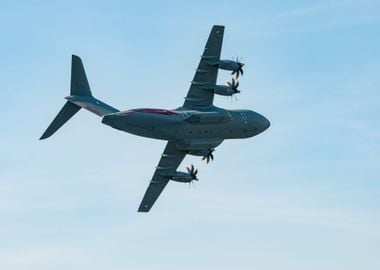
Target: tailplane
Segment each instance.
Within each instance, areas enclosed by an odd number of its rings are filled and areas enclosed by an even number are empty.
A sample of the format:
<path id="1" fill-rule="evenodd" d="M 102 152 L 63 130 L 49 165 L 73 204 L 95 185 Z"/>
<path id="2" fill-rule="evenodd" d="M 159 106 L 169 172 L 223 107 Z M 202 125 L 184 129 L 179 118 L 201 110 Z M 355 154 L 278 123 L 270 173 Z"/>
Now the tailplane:
<path id="1" fill-rule="evenodd" d="M 67 101 L 63 107 L 49 126 L 40 138 L 40 140 L 50 137 L 53 134 L 63 125 L 75 114 L 82 108 L 78 106 L 68 101 Z"/>
<path id="2" fill-rule="evenodd" d="M 83 108 L 99 116 L 113 113 L 118 112 L 118 110 L 93 97 L 90 88 L 84 68 L 81 60 L 78 56 L 74 55 L 72 57 L 71 77 L 70 96 L 64 98 L 68 100 L 43 134 L 40 139 L 41 140 L 49 137 L 52 135 L 72 117 L 82 108 Z"/>

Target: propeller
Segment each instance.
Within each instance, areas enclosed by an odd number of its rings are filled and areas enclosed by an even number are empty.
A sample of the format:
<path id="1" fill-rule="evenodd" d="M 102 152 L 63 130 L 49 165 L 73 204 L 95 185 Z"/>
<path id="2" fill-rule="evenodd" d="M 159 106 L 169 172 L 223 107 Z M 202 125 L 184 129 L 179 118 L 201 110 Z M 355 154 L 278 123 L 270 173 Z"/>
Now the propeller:
<path id="1" fill-rule="evenodd" d="M 202 160 L 206 160 L 207 165 L 211 159 L 211 162 L 214 158 L 213 153 L 215 150 L 216 149 L 208 149 L 208 151 L 207 155 L 203 156 Z"/>
<path id="2" fill-rule="evenodd" d="M 231 87 L 231 88 L 234 92 L 234 94 L 239 93 L 240 93 L 240 90 L 237 89 L 239 85 L 239 83 L 237 80 L 236 82 L 234 78 L 232 78 L 232 84 L 231 82 L 227 82 L 228 86 Z"/>
<path id="3" fill-rule="evenodd" d="M 197 168 L 196 170 L 193 164 L 191 164 L 190 168 L 188 167 L 186 167 L 188 173 L 192 178 L 192 182 L 193 180 L 198 181 L 198 178 L 196 176 L 198 172 Z"/>
<path id="4" fill-rule="evenodd" d="M 232 71 L 231 75 L 232 75 L 236 74 L 236 78 L 237 80 L 240 74 L 243 75 L 243 70 L 242 68 L 244 67 L 244 63 L 242 63 L 240 62 L 242 58 L 239 59 L 237 56 L 235 61 L 238 65 L 238 69 Z"/>

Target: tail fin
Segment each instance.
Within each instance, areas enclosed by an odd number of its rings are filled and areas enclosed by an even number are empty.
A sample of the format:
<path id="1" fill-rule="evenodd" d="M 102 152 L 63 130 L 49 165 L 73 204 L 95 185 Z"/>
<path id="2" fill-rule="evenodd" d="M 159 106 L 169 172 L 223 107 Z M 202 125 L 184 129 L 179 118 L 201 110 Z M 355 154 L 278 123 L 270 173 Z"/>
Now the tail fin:
<path id="1" fill-rule="evenodd" d="M 71 84 L 70 93 L 73 96 L 92 96 L 90 88 L 84 68 L 81 59 L 77 56 L 72 54 L 71 80 Z"/>
<path id="2" fill-rule="evenodd" d="M 65 98 L 68 100 L 41 137 L 40 140 L 47 138 L 51 136 L 73 116 L 82 108 L 84 108 L 100 116 L 112 113 L 118 112 L 118 110 L 98 100 L 93 97 L 89 86 L 87 78 L 81 59 L 77 55 L 72 55 L 71 82 L 70 93 L 71 95 Z"/>

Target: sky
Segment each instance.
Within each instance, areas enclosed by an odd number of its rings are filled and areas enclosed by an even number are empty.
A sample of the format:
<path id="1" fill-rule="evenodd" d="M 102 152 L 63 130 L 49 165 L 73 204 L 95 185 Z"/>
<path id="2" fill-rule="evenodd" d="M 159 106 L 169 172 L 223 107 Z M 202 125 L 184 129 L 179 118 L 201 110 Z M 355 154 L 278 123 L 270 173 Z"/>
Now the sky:
<path id="1" fill-rule="evenodd" d="M 188 269 L 335 270 L 380 269 L 380 120 L 380 1 L 327 1 L 149 1 L 0 1 L 0 112 L 2 126 L 0 136 L 0 269 L 14 270 L 35 269 L 106 269 L 117 270 Z M 166 142 L 129 135 L 101 124 L 99 117 L 82 110 L 49 139 L 42 141 L 38 139 L 64 103 L 63 97 L 69 94 L 71 55 L 76 54 L 82 58 L 94 96 L 120 110 L 144 107 L 173 109 L 182 104 L 209 33 L 213 24 L 226 25 L 222 58 L 243 57 L 245 75 L 240 78 L 241 91 L 237 100 L 216 96 L 215 105 L 229 109 L 246 108 L 264 114 L 271 122 L 271 127 L 259 136 L 245 140 L 227 140 L 215 150 L 215 161 L 207 165 L 198 157 L 186 157 L 180 169 L 192 163 L 199 169 L 198 181 L 193 188 L 186 184 L 170 183 L 149 214 L 138 213 L 137 209 Z M 229 72 L 221 71 L 217 83 L 224 84 L 230 77 Z"/>

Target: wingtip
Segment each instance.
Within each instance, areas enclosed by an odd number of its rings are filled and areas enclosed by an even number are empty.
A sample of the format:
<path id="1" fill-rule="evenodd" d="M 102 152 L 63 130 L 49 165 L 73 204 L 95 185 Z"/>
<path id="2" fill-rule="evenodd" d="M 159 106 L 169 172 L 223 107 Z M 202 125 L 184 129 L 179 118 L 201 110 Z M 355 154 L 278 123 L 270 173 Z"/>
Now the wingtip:
<path id="1" fill-rule="evenodd" d="M 49 137 L 50 136 L 48 136 L 44 134 L 39 138 L 39 140 L 43 140 Z"/>
<path id="2" fill-rule="evenodd" d="M 81 61 L 81 59 L 78 55 L 72 54 L 72 60 L 77 60 Z"/>
<path id="3" fill-rule="evenodd" d="M 138 207 L 138 212 L 142 213 L 146 213 L 150 211 L 151 207 L 148 206 L 150 205 L 145 204 L 147 205 L 140 205 L 139 209 Z"/>

